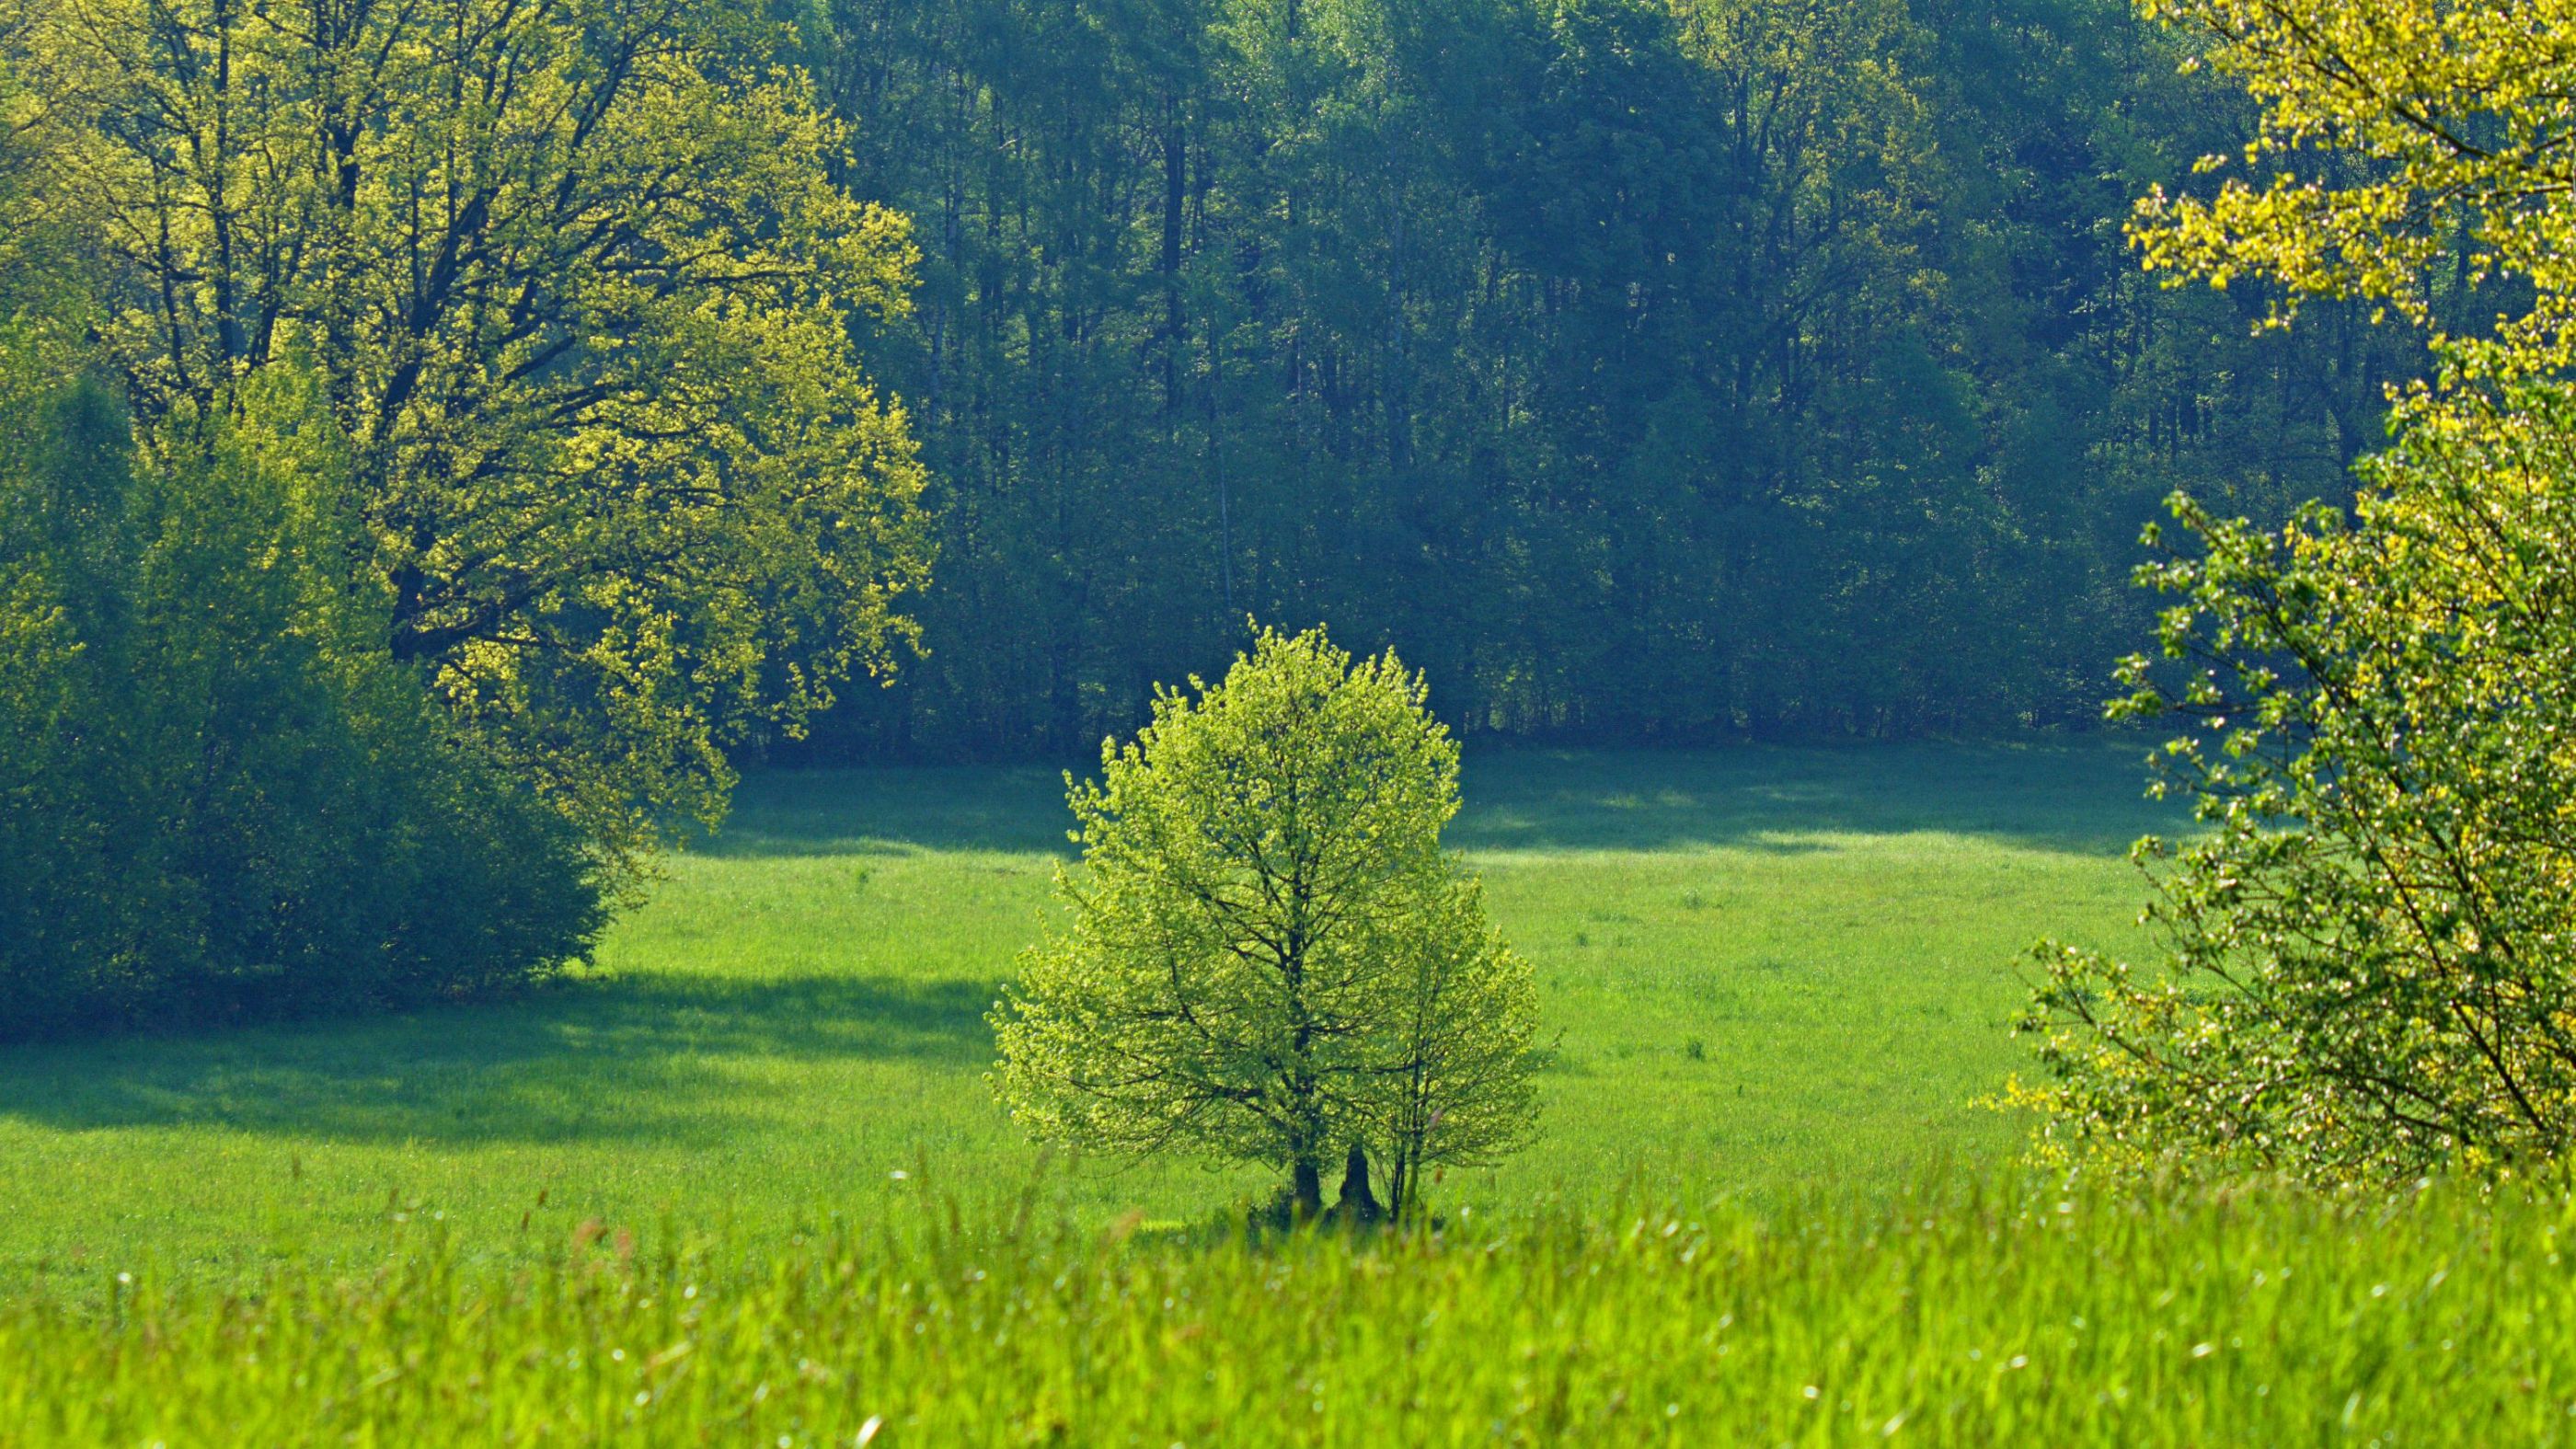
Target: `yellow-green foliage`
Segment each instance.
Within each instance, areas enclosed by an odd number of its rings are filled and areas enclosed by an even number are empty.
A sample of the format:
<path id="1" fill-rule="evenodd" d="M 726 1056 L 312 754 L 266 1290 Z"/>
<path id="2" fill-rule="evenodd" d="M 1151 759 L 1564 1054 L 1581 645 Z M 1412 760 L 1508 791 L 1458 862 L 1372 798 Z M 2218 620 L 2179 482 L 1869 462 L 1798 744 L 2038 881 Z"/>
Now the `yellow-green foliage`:
<path id="1" fill-rule="evenodd" d="M 2144 15 L 2195 32 L 2207 62 L 2243 82 L 2266 110 L 2242 157 L 2205 157 L 2203 171 L 2259 170 L 2259 180 L 2230 175 L 2213 196 L 2151 194 L 2138 208 L 2147 264 L 2224 285 L 2241 276 L 2284 286 L 2283 316 L 2306 294 L 2377 299 L 2436 331 L 2461 376 L 2510 380 L 2543 376 L 2576 360 L 2576 167 L 2566 140 L 2576 121 L 2576 3 L 2549 0 L 2139 0 Z"/>
<path id="2" fill-rule="evenodd" d="M 1084 865 L 1058 876 L 1071 923 L 1022 958 L 1020 977 L 994 1015 L 1002 1056 L 996 1085 L 1017 1116 L 1039 1137 L 1139 1156 L 1166 1152 L 1265 1163 L 1289 1173 L 1299 1203 L 1316 1208 L 1322 1168 L 1360 1150 L 1387 1167 L 1399 1213 L 1422 1169 L 1489 1162 L 1526 1137 L 1534 1101 L 1526 1057 L 1537 1017 L 1529 970 L 1486 921 L 1479 887 L 1441 847 L 1440 832 L 1458 810 L 1458 746 L 1426 710 L 1427 686 L 1391 653 L 1355 664 L 1316 630 L 1291 638 L 1266 629 L 1218 686 L 1158 691 L 1153 719 L 1128 746 L 1104 745 L 1101 781 L 1068 784 Z"/>
<path id="3" fill-rule="evenodd" d="M 151 446 L 179 457 L 245 413 L 244 386 L 282 369 L 312 376 L 314 404 L 291 432 L 333 437 L 345 455 L 346 582 L 380 611 L 378 649 L 430 672 L 454 719 L 618 852 L 633 850 L 675 809 L 713 816 L 729 778 L 722 747 L 753 726 L 795 728 L 852 669 L 883 666 L 908 627 L 894 610 L 926 565 L 914 503 L 923 482 L 901 412 L 876 396 L 856 362 L 853 327 L 902 312 L 914 257 L 904 219 L 853 198 L 830 180 L 839 134 L 771 53 L 781 34 L 755 4 L 453 1 L 393 6 L 181 0 L 12 0 L 13 128 L 28 153 L 26 199 L 8 222 L 75 230 L 103 262 L 100 348 L 125 380 Z"/>
<path id="4" fill-rule="evenodd" d="M 2153 574 L 2177 602 L 2167 615 L 2161 661 L 2130 666 L 2139 693 L 2121 711 L 2181 721 L 2167 755 L 2173 777 L 2199 795 L 2204 835 L 2148 854 L 2167 861 L 2153 913 L 2172 949 L 2155 969 L 2137 970 L 2080 952 L 2049 952 L 2037 1027 L 2060 1082 L 2038 1096 L 2076 1138 L 2129 1159 L 2180 1149 L 2324 1178 L 2409 1176 L 2441 1163 L 2527 1167 L 2576 1141 L 2576 831 L 2565 806 L 2576 788 L 2576 635 L 2567 622 L 2576 587 L 2576 411 L 2565 396 L 2531 391 L 2470 432 L 2422 423 L 2373 469 L 2358 528 L 2320 507 L 2280 537 L 2178 504 L 2205 550 Z"/>
<path id="5" fill-rule="evenodd" d="M 2226 282 L 2243 274 L 2301 294 L 2375 297 L 2434 327 L 2446 375 L 2407 400 L 2397 446 L 2366 465 L 2356 507 L 2313 506 L 2282 530 L 2257 529 L 2178 495 L 2173 507 L 2198 548 L 2142 575 L 2174 600 L 2160 622 L 2158 657 L 2129 660 L 2119 715 L 2180 721 L 2167 752 L 2173 781 L 2198 797 L 2206 836 L 2174 849 L 2152 841 L 2169 952 L 2144 971 L 2081 951 L 2048 950 L 2032 1028 L 2056 1079 L 2023 1097 L 2052 1111 L 2051 1131 L 2108 1161 L 2133 1164 L 2176 1153 L 2333 1179 L 2409 1177 L 2438 1165 L 2522 1171 L 2576 1143 L 2576 816 L 2576 608 L 2576 394 L 2561 377 L 2576 331 L 2575 4 L 2540 0 L 2501 6 L 2445 0 L 2150 0 L 2149 13 L 2201 28 L 2218 65 L 2244 79 L 2269 110 L 2246 159 L 2282 169 L 2265 188 L 2234 180 L 2207 200 L 2151 197 L 2142 210 L 2148 262 Z M 2492 329 L 2466 320 L 2475 298 L 2507 310 Z"/>
<path id="6" fill-rule="evenodd" d="M 2327 1201 L 2293 1193 L 2116 1196 L 1977 1182 L 1865 1203 L 1824 1194 L 1768 1213 L 1731 1205 L 1524 1216 L 1366 1245 L 1329 1233 L 1258 1248 L 992 1225 L 959 1232 L 926 1212 L 863 1228 L 836 1222 L 791 1245 L 674 1244 L 586 1227 L 532 1270 L 465 1267 L 430 1238 L 355 1283 L 299 1268 L 229 1293 L 86 1273 L 0 1306 L 0 1445 L 739 1444 L 810 1446 L 969 1444 L 1950 1444 L 2553 1443 L 2576 1421 L 2576 1204 L 2557 1194 L 2492 1202 L 2449 1189 Z"/>

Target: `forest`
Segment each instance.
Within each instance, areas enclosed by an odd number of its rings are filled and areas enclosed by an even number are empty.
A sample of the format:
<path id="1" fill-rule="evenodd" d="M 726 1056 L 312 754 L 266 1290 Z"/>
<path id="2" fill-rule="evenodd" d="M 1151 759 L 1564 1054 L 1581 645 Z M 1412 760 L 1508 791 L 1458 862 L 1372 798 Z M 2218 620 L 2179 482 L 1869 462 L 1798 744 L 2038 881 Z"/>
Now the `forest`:
<path id="1" fill-rule="evenodd" d="M 1443 713 L 1471 732 L 1596 741 L 1971 734 L 2096 723 L 2110 665 L 2142 639 L 2152 608 L 2130 584 L 2139 531 L 2178 484 L 2267 522 L 2307 499 L 2347 494 L 2350 464 L 2385 441 L 2383 387 L 2425 369 L 2420 336 L 2326 302 L 2293 331 L 2262 331 L 2268 288 L 2178 289 L 2140 267 L 2123 225 L 2149 185 L 2189 185 L 2195 157 L 2244 148 L 2255 112 L 2224 79 L 2177 74 L 2184 44 L 2110 0 L 1747 3 L 1137 0 L 1095 6 L 842 0 L 797 22 L 822 97 L 853 129 L 845 183 L 912 216 L 922 260 L 913 311 L 870 341 L 877 376 L 906 400 L 932 476 L 938 565 L 917 606 L 927 655 L 834 713 L 788 759 L 1061 757 L 1135 721 L 1153 681 L 1229 653 L 1248 614 L 1399 647 L 1440 682 Z"/>

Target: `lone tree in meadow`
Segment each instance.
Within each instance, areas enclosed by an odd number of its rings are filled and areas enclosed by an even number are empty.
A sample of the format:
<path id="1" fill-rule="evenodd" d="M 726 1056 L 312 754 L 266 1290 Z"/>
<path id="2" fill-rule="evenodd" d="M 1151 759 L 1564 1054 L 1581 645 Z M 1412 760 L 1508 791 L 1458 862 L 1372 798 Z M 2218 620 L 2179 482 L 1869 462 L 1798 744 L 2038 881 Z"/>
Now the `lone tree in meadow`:
<path id="1" fill-rule="evenodd" d="M 1158 691 L 1151 722 L 1131 745 L 1104 745 L 1102 782 L 1067 783 L 1085 868 L 1058 876 L 1071 923 L 1024 955 L 1020 978 L 992 1013 L 1002 1049 L 996 1088 L 1019 1120 L 1041 1138 L 1134 1156 L 1173 1152 L 1281 1168 L 1301 1216 L 1318 1215 L 1327 1165 L 1343 1166 L 1342 1209 L 1365 1218 L 1381 1210 L 1368 1182 L 1371 1156 L 1384 1168 L 1390 1214 L 1414 1207 L 1426 1168 L 1488 1162 L 1520 1144 L 1535 1114 L 1526 1055 L 1536 1027 L 1531 973 L 1486 921 L 1478 885 L 1440 845 L 1440 831 L 1457 810 L 1458 745 L 1424 707 L 1425 685 L 1390 653 L 1356 663 L 1315 630 L 1291 638 L 1266 629 L 1218 686 Z"/>

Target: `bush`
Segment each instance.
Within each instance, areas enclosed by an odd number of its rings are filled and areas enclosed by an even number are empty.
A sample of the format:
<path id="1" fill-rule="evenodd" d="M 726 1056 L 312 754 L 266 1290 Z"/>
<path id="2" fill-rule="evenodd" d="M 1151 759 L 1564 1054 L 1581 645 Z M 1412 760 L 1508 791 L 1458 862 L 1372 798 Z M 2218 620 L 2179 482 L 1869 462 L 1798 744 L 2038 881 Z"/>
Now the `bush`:
<path id="1" fill-rule="evenodd" d="M 420 680 L 354 641 L 365 611 L 319 567 L 331 493 L 323 456 L 308 447 L 294 470 L 263 462 L 227 428 L 136 458 L 124 417 L 101 389 L 78 385 L 9 410 L 20 426 L 0 442 L 0 857 L 0 1038 L 95 1025 L 199 1022 L 411 1003 L 529 979 L 583 953 L 605 918 L 602 891 L 581 833 L 533 794 L 449 739 Z"/>

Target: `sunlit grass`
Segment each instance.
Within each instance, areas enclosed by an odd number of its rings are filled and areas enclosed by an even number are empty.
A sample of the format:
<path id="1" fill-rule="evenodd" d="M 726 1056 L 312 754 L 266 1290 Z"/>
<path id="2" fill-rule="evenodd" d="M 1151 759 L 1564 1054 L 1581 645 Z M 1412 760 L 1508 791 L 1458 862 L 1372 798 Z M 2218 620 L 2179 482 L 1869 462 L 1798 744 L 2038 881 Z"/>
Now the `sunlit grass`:
<path id="1" fill-rule="evenodd" d="M 381 1257 L 388 1208 L 440 1213 L 462 1258 L 520 1257 L 588 1220 L 650 1226 L 667 1220 L 759 1241 L 882 1213 L 899 1170 L 975 1207 L 1022 1190 L 1041 1170 L 985 1091 L 985 1005 L 1040 920 L 1065 821 L 1054 773 L 1027 768 L 774 775 L 749 782 L 733 825 L 707 848 L 678 857 L 650 907 L 616 928 L 594 977 L 513 1001 L 372 1020 L 12 1049 L 0 1067 L 0 1281 L 144 1270 L 224 1278 L 277 1259 L 354 1269 Z M 2122 940 L 2140 894 L 2122 847 L 2160 819 L 2138 797 L 2137 744 L 2059 748 L 1745 749 L 1703 753 L 1471 753 L 1456 840 L 1487 875 L 1495 918 L 1536 965 L 1552 1041 L 1539 1142 L 1507 1167 L 1441 1183 L 1439 1202 L 1494 1214 L 1540 1198 L 1596 1205 L 1619 1191 L 1779 1193 L 1826 1179 L 1882 1187 L 1925 1160 L 1987 1161 L 2010 1149 L 2016 1124 L 1968 1105 L 2023 1060 L 2002 1029 L 2020 995 L 2013 958 L 2042 932 Z M 1149 1221 L 1206 1222 L 1258 1179 L 1189 1165 L 1049 1167 L 1050 1210 L 1095 1227 L 1136 1210 Z"/>
<path id="2" fill-rule="evenodd" d="M 246 1292 L 94 1280 L 0 1303 L 0 1444 L 1272 1444 L 1985 1444 L 2544 1443 L 2566 1438 L 2576 1415 L 2576 1277 L 2560 1259 L 2571 1209 L 2561 1196 L 2487 1202 L 2445 1191 L 2329 1202 L 2278 1191 L 2098 1198 L 1984 1176 L 1921 1188 L 1667 1211 L 1605 1201 L 1586 1214 L 1521 1212 L 1424 1240 L 1358 1245 L 1328 1237 L 1252 1247 L 972 1217 L 959 1229 L 928 1201 L 742 1253 L 739 1243 L 582 1233 L 517 1267 L 463 1265 L 415 1220 L 399 1257 L 357 1283 L 299 1269 L 273 1271 Z"/>
<path id="3" fill-rule="evenodd" d="M 2560 1257 L 2576 1208 L 2560 1191 L 2490 1201 L 2447 1189 L 2327 1200 L 2260 1186 L 2099 1196 L 2004 1166 L 2020 1124 L 1969 1105 L 2023 1060 L 2002 1029 L 2021 993 L 2011 961 L 2042 930 L 2116 944 L 2140 895 L 2121 843 L 2162 820 L 2135 800 L 2129 749 L 2082 748 L 1477 755 L 1456 840 L 1488 876 L 1496 917 L 1538 967 L 1551 1033 L 1540 1140 L 1509 1166 L 1439 1183 L 1436 1238 L 1238 1242 L 1224 1227 L 1249 1174 L 1042 1161 L 989 1102 L 984 1004 L 1041 917 L 1061 839 L 1054 778 L 1033 769 L 772 776 L 751 783 L 734 830 L 674 864 L 652 906 L 619 927 L 593 977 L 517 1001 L 382 1020 L 124 1039 L 11 1052 L 0 1070 L 0 1444 L 579 1443 L 1584 1444 L 2554 1442 L 2576 1429 L 2576 1280 Z"/>

